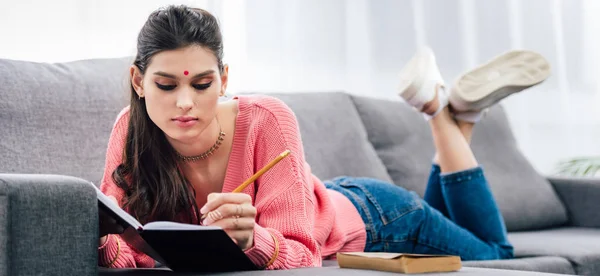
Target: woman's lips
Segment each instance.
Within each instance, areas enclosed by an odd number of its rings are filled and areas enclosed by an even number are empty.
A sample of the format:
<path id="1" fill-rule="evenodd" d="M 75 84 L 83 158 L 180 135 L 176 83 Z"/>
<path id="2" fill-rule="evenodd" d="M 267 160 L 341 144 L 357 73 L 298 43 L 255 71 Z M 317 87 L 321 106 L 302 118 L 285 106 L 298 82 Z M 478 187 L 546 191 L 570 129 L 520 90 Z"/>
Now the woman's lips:
<path id="1" fill-rule="evenodd" d="M 179 117 L 175 119 L 173 119 L 173 120 L 177 126 L 182 127 L 190 127 L 196 124 L 197 123 L 197 119 L 189 117 Z"/>

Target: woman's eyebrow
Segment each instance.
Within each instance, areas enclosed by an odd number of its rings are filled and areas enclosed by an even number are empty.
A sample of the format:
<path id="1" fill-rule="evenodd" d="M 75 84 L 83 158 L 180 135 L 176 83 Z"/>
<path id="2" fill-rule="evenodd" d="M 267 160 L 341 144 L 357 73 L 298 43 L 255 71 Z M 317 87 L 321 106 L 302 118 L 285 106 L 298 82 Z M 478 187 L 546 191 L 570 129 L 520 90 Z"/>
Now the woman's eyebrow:
<path id="1" fill-rule="evenodd" d="M 178 79 L 178 77 L 172 74 L 160 71 L 157 71 L 152 74 L 168 78 L 174 79 Z M 192 77 L 192 79 L 203 77 L 210 74 L 214 73 L 215 71 L 211 69 L 210 69 L 198 74 L 197 74 Z"/>

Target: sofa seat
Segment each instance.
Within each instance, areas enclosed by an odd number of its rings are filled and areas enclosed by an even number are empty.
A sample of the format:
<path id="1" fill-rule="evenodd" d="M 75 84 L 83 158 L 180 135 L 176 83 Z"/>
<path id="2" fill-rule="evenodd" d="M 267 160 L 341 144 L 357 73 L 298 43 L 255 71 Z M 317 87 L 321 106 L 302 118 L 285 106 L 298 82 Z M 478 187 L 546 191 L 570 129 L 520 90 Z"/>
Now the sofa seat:
<path id="1" fill-rule="evenodd" d="M 558 256 L 567 259 L 572 265 L 577 275 L 600 275 L 600 229 L 566 227 L 547 230 L 509 233 L 509 239 L 515 248 L 515 256 L 520 257 L 545 256 Z"/>
<path id="2" fill-rule="evenodd" d="M 469 261 L 463 262 L 463 266 L 468 267 L 491 268 L 509 270 L 532 271 L 561 274 L 575 275 L 575 271 L 569 260 L 562 257 L 550 256 L 545 256 L 541 257 L 532 257 L 518 258 L 507 260 L 477 261 Z"/>

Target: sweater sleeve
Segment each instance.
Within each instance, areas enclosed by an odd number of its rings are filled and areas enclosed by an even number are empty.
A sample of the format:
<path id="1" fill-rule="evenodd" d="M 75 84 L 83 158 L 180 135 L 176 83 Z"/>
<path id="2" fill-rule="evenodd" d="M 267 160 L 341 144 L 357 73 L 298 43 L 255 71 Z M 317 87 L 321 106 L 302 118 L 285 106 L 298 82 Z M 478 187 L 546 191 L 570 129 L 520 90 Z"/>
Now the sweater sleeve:
<path id="1" fill-rule="evenodd" d="M 127 107 L 119 113 L 110 135 L 106 157 L 104 175 L 100 187 L 101 191 L 105 194 L 114 196 L 120 205 L 124 196 L 124 191 L 114 183 L 112 176 L 113 172 L 122 162 L 122 158 L 127 132 L 129 116 L 129 108 Z M 115 260 L 110 267 L 117 268 L 148 267 L 154 267 L 154 260 L 150 257 L 132 248 L 123 240 L 117 235 L 109 235 L 107 241 L 103 245 L 98 248 L 98 265 L 105 267 Z"/>
<path id="2" fill-rule="evenodd" d="M 290 155 L 281 161 L 257 180 L 256 184 L 255 206 L 257 210 L 257 221 L 254 231 L 254 245 L 246 251 L 247 256 L 259 267 L 265 267 L 276 254 L 277 258 L 266 269 L 284 269 L 315 266 L 321 266 L 322 259 L 319 244 L 314 236 L 315 224 L 315 213 L 318 206 L 315 197 L 315 188 L 308 165 L 306 164 L 297 121 L 292 111 L 282 102 L 274 98 L 266 97 L 255 103 L 257 107 L 252 117 L 261 119 L 250 129 L 257 132 L 254 153 L 255 171 L 261 168 L 287 149 L 291 151 Z"/>

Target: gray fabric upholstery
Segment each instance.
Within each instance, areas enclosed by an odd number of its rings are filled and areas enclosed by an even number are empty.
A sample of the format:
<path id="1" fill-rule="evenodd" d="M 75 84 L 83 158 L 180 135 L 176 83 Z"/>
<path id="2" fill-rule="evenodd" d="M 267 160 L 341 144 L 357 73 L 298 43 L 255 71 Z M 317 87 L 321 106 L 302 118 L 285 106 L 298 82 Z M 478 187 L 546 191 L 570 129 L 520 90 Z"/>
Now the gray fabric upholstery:
<path id="1" fill-rule="evenodd" d="M 9 261 L 8 257 L 10 254 L 10 248 L 8 242 L 9 226 L 9 222 L 8 218 L 9 214 L 8 200 L 8 196 L 7 192 L 0 187 L 0 276 L 9 275 Z"/>
<path id="2" fill-rule="evenodd" d="M 129 59 L 92 60 L 58 64 L 51 64 L 4 60 L 0 59 L 0 135 L 0 150 L 4 162 L 0 162 L 0 173 L 32 173 L 59 174 L 75 176 L 98 183 L 102 176 L 107 143 L 111 128 L 118 113 L 126 104 L 125 83 Z"/>
<path id="3" fill-rule="evenodd" d="M 300 275 L 304 276 L 339 275 L 343 276 L 350 275 L 399 275 L 392 273 L 368 270 L 346 269 L 342 269 L 338 267 L 325 267 L 321 268 L 304 268 L 287 270 L 273 271 L 260 271 L 238 272 L 219 274 L 180 274 L 185 276 L 200 275 L 225 275 L 238 276 L 277 275 Z M 504 276 L 511 276 L 556 275 L 558 274 L 551 274 L 536 272 L 480 268 L 468 267 L 463 267 L 459 272 L 447 273 L 436 273 L 418 274 L 429 276 L 456 276 L 467 275 Z M 99 275 L 103 276 L 122 275 L 132 276 L 153 275 L 180 275 L 165 269 L 107 269 L 101 268 Z"/>
<path id="4" fill-rule="evenodd" d="M 359 116 L 348 94 L 342 93 L 297 93 L 293 94 L 270 94 L 285 102 L 294 112 L 298 120 L 307 161 L 311 167 L 314 174 L 324 180 L 343 175 L 351 176 L 374 177 L 391 183 L 391 179 L 387 173 L 386 169 L 372 146 L 368 141 L 367 134 Z"/>
<path id="5" fill-rule="evenodd" d="M 97 272 L 98 221 L 97 201 L 95 192 L 88 182 L 78 178 L 52 175 L 0 174 L 0 203 L 8 208 L 8 214 L 0 227 L 7 230 L 4 239 L 8 239 L 9 254 L 3 254 L 5 261 L 1 270 L 8 271 L 5 275 L 17 276 L 42 275 L 93 275 Z"/>
<path id="6" fill-rule="evenodd" d="M 464 266 L 469 267 L 491 268 L 498 269 L 545 272 L 548 273 L 564 274 L 575 275 L 575 271 L 567 259 L 559 257 L 532 257 L 530 258 L 524 258 L 505 260 L 479 261 L 468 261 L 463 263 Z"/>
<path id="7" fill-rule="evenodd" d="M 567 178 L 549 178 L 559 196 L 566 207 L 569 215 L 569 223 L 571 226 L 590 227 L 600 228 L 600 212 L 598 212 L 600 204 L 600 179 L 596 178 L 583 178 L 579 179 Z"/>
<path id="8" fill-rule="evenodd" d="M 338 266 L 337 260 L 323 260 L 322 262 L 322 266 L 325 267 Z"/>
<path id="9" fill-rule="evenodd" d="M 570 261 L 576 273 L 580 275 L 600 275 L 600 229 L 596 229 L 574 228 L 564 228 L 527 232 L 523 232 L 509 233 L 509 239 L 512 243 L 515 249 L 515 255 L 518 257 L 543 256 L 559 256 L 565 258 Z"/>
<path id="10" fill-rule="evenodd" d="M 565 209 L 549 182 L 536 172 L 518 149 L 503 109 L 496 105 L 481 122 L 475 127 L 472 144 L 474 154 L 482 166 L 509 230 L 513 231 L 549 227 L 566 223 L 567 218 Z M 426 182 L 430 171 L 431 161 L 435 152 L 429 128 L 421 115 L 405 104 L 400 102 L 352 96 L 363 122 L 371 142 L 395 183 L 423 195 L 426 187 Z"/>

